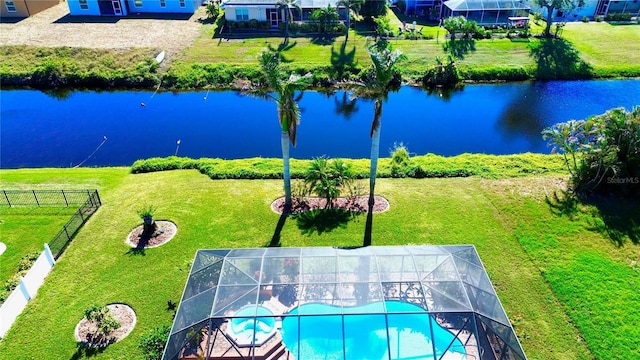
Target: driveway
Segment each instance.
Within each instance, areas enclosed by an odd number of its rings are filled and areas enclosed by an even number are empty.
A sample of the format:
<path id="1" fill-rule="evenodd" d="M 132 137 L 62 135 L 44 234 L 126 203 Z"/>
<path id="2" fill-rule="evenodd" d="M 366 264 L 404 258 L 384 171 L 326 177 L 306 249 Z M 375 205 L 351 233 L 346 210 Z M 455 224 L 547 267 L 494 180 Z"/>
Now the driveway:
<path id="1" fill-rule="evenodd" d="M 155 48 L 166 51 L 166 59 L 172 60 L 187 47 L 192 45 L 199 34 L 202 27 L 199 18 L 205 19 L 205 12 L 202 6 L 194 15 L 158 14 L 142 14 L 123 17 L 70 16 L 66 1 L 33 16 L 14 23 L 0 23 L 0 45 L 29 45 L 47 47 L 73 47 L 121 49 L 134 47 Z"/>

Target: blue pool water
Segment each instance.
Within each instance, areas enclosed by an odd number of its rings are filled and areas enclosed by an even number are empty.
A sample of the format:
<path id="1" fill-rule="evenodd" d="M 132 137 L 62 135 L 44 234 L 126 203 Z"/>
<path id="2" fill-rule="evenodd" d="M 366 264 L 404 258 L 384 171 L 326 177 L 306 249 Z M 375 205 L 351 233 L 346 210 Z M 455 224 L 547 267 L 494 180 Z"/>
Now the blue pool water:
<path id="1" fill-rule="evenodd" d="M 466 351 L 460 340 L 448 330 L 440 326 L 434 318 L 421 308 L 413 304 L 399 301 L 386 301 L 373 303 L 361 306 L 340 308 L 332 305 L 317 303 L 304 304 L 292 310 L 288 315 L 309 315 L 307 316 L 288 316 L 283 319 L 281 333 L 285 347 L 298 359 L 365 359 L 370 360 L 393 359 L 466 359 Z M 386 306 L 386 315 L 379 312 Z M 344 312 L 344 325 L 341 319 Z"/>
<path id="2" fill-rule="evenodd" d="M 239 346 L 260 345 L 270 338 L 275 332 L 275 319 L 271 310 L 261 306 L 255 307 L 253 304 L 239 309 L 233 316 L 238 316 L 231 319 L 227 332 Z"/>

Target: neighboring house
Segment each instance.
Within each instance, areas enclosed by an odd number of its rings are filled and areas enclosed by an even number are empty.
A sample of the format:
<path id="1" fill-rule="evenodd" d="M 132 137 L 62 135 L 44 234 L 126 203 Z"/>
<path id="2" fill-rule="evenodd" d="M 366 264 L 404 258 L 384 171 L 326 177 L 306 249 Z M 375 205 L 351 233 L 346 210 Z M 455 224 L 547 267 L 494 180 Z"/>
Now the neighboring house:
<path id="1" fill-rule="evenodd" d="M 596 14 L 596 7 L 599 0 L 585 0 L 584 5 L 576 8 L 569 11 L 557 10 L 559 9 L 554 10 L 553 21 L 575 21 L 580 20 L 584 17 L 593 18 Z M 532 1 L 532 12 L 539 13 L 546 19 L 547 15 L 547 9 L 541 7 L 534 1 Z"/>
<path id="2" fill-rule="evenodd" d="M 474 21 L 480 25 L 510 25 L 509 17 L 517 17 L 528 16 L 531 8 L 528 1 L 522 0 L 450 0 L 443 3 L 441 17 L 445 18 L 453 16 L 463 16 L 468 20 Z"/>
<path id="3" fill-rule="evenodd" d="M 0 16 L 4 18 L 23 18 L 31 16 L 39 12 L 58 4 L 60 0 L 2 0 L 2 5 L 0 11 Z"/>
<path id="4" fill-rule="evenodd" d="M 405 11 L 406 15 L 410 15 L 425 16 L 436 21 L 439 17 L 441 12 L 442 2 L 441 0 L 406 0 L 406 9 Z"/>
<path id="5" fill-rule="evenodd" d="M 225 19 L 229 21 L 248 21 L 254 19 L 260 21 L 268 21 L 272 27 L 276 27 L 286 19 L 284 9 L 277 9 L 276 0 L 226 0 L 221 4 L 225 11 Z M 309 21 L 312 12 L 316 9 L 326 8 L 330 5 L 336 7 L 337 0 L 299 0 L 298 4 L 302 10 L 301 14 L 295 7 L 291 9 L 293 16 L 293 21 Z M 344 7 L 338 8 L 339 20 L 346 20 L 347 12 Z"/>
<path id="6" fill-rule="evenodd" d="M 596 10 L 596 15 L 605 15 L 617 13 L 629 13 L 633 16 L 640 16 L 640 0 L 599 0 Z"/>
<path id="7" fill-rule="evenodd" d="M 554 11 L 553 18 L 554 21 L 575 21 L 580 20 L 584 17 L 592 19 L 596 16 L 605 16 L 611 14 L 624 13 L 628 13 L 634 16 L 640 16 L 640 0 L 585 0 L 585 4 L 570 11 L 566 11 L 558 10 Z M 547 10 L 536 6 L 532 7 L 532 11 L 539 12 L 546 18 Z"/>
<path id="8" fill-rule="evenodd" d="M 67 0 L 70 12 L 70 15 L 114 16 L 124 16 L 134 13 L 182 13 L 193 14 L 202 4 L 204 0 Z"/>

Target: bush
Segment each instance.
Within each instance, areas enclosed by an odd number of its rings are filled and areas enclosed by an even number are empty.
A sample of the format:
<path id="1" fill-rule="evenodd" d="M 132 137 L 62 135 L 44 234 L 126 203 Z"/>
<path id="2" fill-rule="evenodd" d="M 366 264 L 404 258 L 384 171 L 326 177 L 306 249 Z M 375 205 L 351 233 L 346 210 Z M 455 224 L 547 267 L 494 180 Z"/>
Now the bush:
<path id="1" fill-rule="evenodd" d="M 583 16 L 581 20 L 583 23 L 589 23 L 589 18 L 587 16 Z"/>
<path id="2" fill-rule="evenodd" d="M 406 177 L 411 167 L 410 155 L 407 147 L 401 143 L 399 144 L 394 144 L 394 148 L 392 149 L 391 160 L 391 175 L 394 177 Z"/>
<path id="3" fill-rule="evenodd" d="M 252 29 L 257 29 L 259 24 L 257 19 L 250 19 L 248 23 L 248 27 Z"/>
<path id="4" fill-rule="evenodd" d="M 571 120 L 545 129 L 542 134 L 544 139 L 554 146 L 554 150 L 562 153 L 564 158 L 567 169 L 571 175 L 572 184 L 575 192 L 595 192 L 603 194 L 614 193 L 624 195 L 640 195 L 640 105 L 630 112 L 623 108 L 612 109 L 601 115 L 591 117 L 585 120 Z"/>
<path id="5" fill-rule="evenodd" d="M 351 188 L 351 184 L 355 178 L 350 165 L 346 163 L 341 159 L 328 160 L 324 157 L 320 157 L 313 160 L 304 175 L 304 181 L 309 190 L 317 195 L 326 199 L 326 208 L 332 208 L 334 200 Z"/>
<path id="6" fill-rule="evenodd" d="M 163 326 L 154 328 L 146 334 L 141 337 L 138 347 L 141 351 L 145 360 L 159 360 L 162 358 L 164 347 L 169 336 L 171 328 L 168 324 Z"/>
<path id="7" fill-rule="evenodd" d="M 106 339 L 107 336 L 113 331 L 120 328 L 121 324 L 110 314 L 107 306 L 99 306 L 95 304 L 85 310 L 84 313 L 87 320 L 94 322 L 99 332 L 97 342 L 100 342 Z"/>
<path id="8" fill-rule="evenodd" d="M 478 154 L 466 154 L 450 157 L 444 157 L 430 154 L 411 157 L 411 163 L 406 173 L 406 177 L 451 177 L 476 175 L 489 178 L 510 177 L 552 172 L 557 173 L 567 173 L 560 155 L 529 154 L 509 155 L 502 156 Z M 195 168 L 212 179 L 282 179 L 282 160 L 277 158 L 254 158 L 230 160 L 204 158 L 195 160 L 189 159 Z M 175 167 L 161 165 L 162 161 L 170 164 L 174 162 L 175 157 L 167 158 L 154 158 L 136 161 L 131 169 L 131 173 L 168 170 Z M 351 166 L 355 178 L 360 179 L 369 178 L 369 159 L 348 159 L 344 161 Z M 295 179 L 302 179 L 311 161 L 291 159 L 291 176 Z M 378 172 L 378 178 L 392 177 L 392 167 L 390 158 L 380 158 Z"/>
<path id="9" fill-rule="evenodd" d="M 611 13 L 606 15 L 604 19 L 607 21 L 631 21 L 632 16 L 631 13 Z"/>
<path id="10" fill-rule="evenodd" d="M 25 276 L 28 271 L 35 262 L 40 255 L 40 252 L 32 252 L 22 257 L 18 265 L 17 272 L 10 276 L 5 282 L 4 286 L 0 290 L 0 304 L 4 302 L 11 292 L 19 285 L 20 277 Z"/>
<path id="11" fill-rule="evenodd" d="M 422 77 L 422 82 L 425 87 L 434 87 L 438 86 L 450 88 L 455 87 L 460 81 L 460 75 L 456 64 L 454 58 L 450 55 L 446 62 L 440 58 L 436 58 L 436 65 L 429 68 Z"/>

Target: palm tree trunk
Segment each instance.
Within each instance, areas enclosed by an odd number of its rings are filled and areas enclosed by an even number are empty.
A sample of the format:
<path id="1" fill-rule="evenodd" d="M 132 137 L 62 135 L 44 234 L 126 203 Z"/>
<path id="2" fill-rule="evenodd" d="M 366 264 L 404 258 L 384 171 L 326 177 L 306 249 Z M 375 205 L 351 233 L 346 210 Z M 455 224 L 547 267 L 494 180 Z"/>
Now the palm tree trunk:
<path id="1" fill-rule="evenodd" d="M 371 208 L 375 202 L 374 194 L 377 173 L 377 169 L 379 154 L 380 132 L 381 125 L 379 124 L 374 130 L 371 139 L 372 139 L 371 144 L 370 167 L 370 186 L 369 207 Z"/>
<path id="2" fill-rule="evenodd" d="M 291 207 L 292 202 L 291 187 L 290 162 L 289 147 L 290 140 L 287 132 L 283 131 L 281 134 L 281 143 L 283 162 L 284 192 L 285 190 L 285 211 L 289 211 Z"/>
<path id="3" fill-rule="evenodd" d="M 345 42 L 347 41 L 349 36 L 350 22 L 350 10 L 348 6 L 347 8 L 347 12 L 346 29 L 346 35 Z"/>

